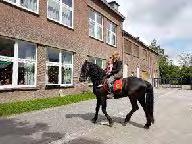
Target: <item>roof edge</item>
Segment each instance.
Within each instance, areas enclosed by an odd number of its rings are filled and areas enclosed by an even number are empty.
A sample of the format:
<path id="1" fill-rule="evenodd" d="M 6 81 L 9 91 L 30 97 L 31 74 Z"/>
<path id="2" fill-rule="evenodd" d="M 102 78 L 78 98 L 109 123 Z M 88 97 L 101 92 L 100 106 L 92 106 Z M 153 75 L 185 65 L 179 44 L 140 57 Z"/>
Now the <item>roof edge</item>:
<path id="1" fill-rule="evenodd" d="M 120 12 L 116 10 L 112 7 L 111 7 L 107 1 L 105 0 L 99 0 L 104 4 L 111 10 L 119 16 L 120 16 L 123 21 L 125 20 L 125 16 L 123 16 Z"/>
<path id="2" fill-rule="evenodd" d="M 132 35 L 128 32 L 124 30 L 123 31 L 123 36 L 127 36 L 132 38 L 134 40 L 140 44 L 153 52 L 158 55 L 159 55 L 159 53 L 152 49 L 146 44 L 137 37 L 136 37 Z"/>

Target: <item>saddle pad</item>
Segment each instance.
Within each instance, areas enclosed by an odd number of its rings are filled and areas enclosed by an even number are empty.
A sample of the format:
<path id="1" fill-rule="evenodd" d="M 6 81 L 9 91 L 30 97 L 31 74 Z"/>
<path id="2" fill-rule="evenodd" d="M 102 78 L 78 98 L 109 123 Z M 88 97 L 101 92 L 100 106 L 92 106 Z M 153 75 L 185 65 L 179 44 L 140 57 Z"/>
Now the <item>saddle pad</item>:
<path id="1" fill-rule="evenodd" d="M 117 91 L 122 90 L 122 85 L 123 87 L 122 83 L 122 79 L 118 80 L 117 79 L 114 83 L 114 91 Z"/>

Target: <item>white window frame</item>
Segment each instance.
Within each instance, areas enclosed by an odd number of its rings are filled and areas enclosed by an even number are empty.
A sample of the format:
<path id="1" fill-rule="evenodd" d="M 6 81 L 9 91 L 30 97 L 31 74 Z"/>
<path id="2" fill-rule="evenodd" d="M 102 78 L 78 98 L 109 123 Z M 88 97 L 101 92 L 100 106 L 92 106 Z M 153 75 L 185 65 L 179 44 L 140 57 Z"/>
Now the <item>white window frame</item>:
<path id="1" fill-rule="evenodd" d="M 74 73 L 73 72 L 73 57 L 74 57 L 72 52 L 61 50 L 59 50 L 59 62 L 52 62 L 46 61 L 46 85 L 49 86 L 55 86 L 53 85 L 57 86 L 66 87 L 73 86 L 73 77 Z M 59 84 L 49 84 L 48 81 L 48 66 L 58 66 L 59 68 L 58 83 Z M 71 68 L 72 70 L 71 84 L 62 84 L 62 67 L 64 67 L 67 66 Z M 62 64 L 62 54 L 65 52 L 70 53 L 72 56 L 72 64 Z M 49 46 L 47 49 L 50 48 Z M 53 47 L 52 49 L 54 49 Z"/>
<path id="2" fill-rule="evenodd" d="M 62 25 L 72 29 L 74 29 L 74 0 L 72 0 L 72 7 L 70 7 L 67 5 L 63 3 L 62 4 L 62 0 L 56 0 L 54 1 L 59 1 L 60 2 L 59 5 L 59 9 L 60 7 L 59 12 L 59 21 L 54 19 L 50 17 L 49 18 L 48 11 L 48 0 L 47 1 L 47 18 Z M 72 25 L 70 26 L 62 23 L 62 7 L 63 5 L 68 9 L 71 11 L 72 11 Z"/>
<path id="3" fill-rule="evenodd" d="M 117 25 L 112 22 L 109 20 L 107 20 L 108 25 L 109 23 L 109 28 L 107 24 L 106 33 L 107 31 L 106 38 L 106 43 L 112 46 L 116 47 L 117 45 L 117 33 L 116 35 L 117 30 Z M 112 39 L 114 35 L 115 37 L 115 45 L 112 44 Z M 115 30 L 116 32 L 113 32 L 112 30 L 113 24 L 115 26 Z M 109 42 L 108 40 L 109 36 L 110 37 Z M 109 35 L 108 34 L 109 31 Z"/>
<path id="4" fill-rule="evenodd" d="M 101 14 L 98 12 L 92 9 L 90 9 L 89 12 L 93 12 L 94 14 L 94 20 L 89 17 L 89 25 L 90 27 L 90 22 L 94 22 L 95 23 L 94 28 L 94 36 L 92 36 L 89 32 L 89 36 L 99 40 L 102 41 L 103 41 L 103 18 L 102 14 Z M 102 35 L 101 39 L 97 37 L 98 25 L 102 30 Z M 102 20 L 102 24 L 98 23 L 97 20 L 98 15 L 101 15 Z"/>
<path id="5" fill-rule="evenodd" d="M 39 14 L 39 0 L 37 0 L 37 10 L 35 11 L 31 9 L 25 7 L 21 5 L 21 0 L 16 0 L 16 3 L 13 2 L 8 0 L 2 0 L 4 1 L 11 4 L 26 10 L 30 12 L 32 12 L 36 14 Z"/>
<path id="6" fill-rule="evenodd" d="M 95 59 L 94 60 L 94 64 L 96 64 L 97 59 L 103 60 L 102 61 L 102 67 L 100 68 L 104 69 L 104 61 L 106 61 L 106 59 L 104 59 L 96 57 L 89 56 L 89 58 Z"/>
<path id="7" fill-rule="evenodd" d="M 12 40 L 15 41 L 14 46 L 14 57 L 12 57 L 0 56 L 0 60 L 3 61 L 8 61 L 13 62 L 13 66 L 12 79 L 12 84 L 10 85 L 0 85 L 0 90 L 12 88 L 31 88 L 36 87 L 37 83 L 37 46 L 38 45 L 34 44 L 36 47 L 36 56 L 34 60 L 24 59 L 18 58 L 18 46 L 19 40 Z M 31 63 L 35 64 L 34 80 L 34 84 L 32 85 L 19 85 L 18 82 L 18 64 L 19 62 L 24 63 Z"/>

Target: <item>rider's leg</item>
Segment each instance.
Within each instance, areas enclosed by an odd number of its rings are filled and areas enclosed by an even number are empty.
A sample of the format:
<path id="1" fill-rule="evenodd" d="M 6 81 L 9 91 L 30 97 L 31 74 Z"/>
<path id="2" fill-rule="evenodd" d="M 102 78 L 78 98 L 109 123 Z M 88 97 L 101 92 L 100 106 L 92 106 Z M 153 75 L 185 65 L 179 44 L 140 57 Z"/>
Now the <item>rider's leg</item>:
<path id="1" fill-rule="evenodd" d="M 112 76 L 108 79 L 109 93 L 108 97 L 111 98 L 114 96 L 113 91 L 113 86 L 114 80 L 114 76 Z"/>

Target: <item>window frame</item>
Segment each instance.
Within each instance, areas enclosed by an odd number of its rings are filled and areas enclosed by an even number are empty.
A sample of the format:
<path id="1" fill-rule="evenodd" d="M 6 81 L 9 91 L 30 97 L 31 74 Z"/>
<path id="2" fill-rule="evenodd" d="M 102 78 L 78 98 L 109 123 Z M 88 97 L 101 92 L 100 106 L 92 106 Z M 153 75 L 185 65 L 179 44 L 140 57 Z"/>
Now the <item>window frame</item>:
<path id="1" fill-rule="evenodd" d="M 124 53 L 129 54 L 127 55 L 132 55 L 133 53 L 132 45 L 133 43 L 129 40 L 124 38 Z M 130 46 L 130 47 L 129 48 L 129 46 Z"/>
<path id="2" fill-rule="evenodd" d="M 72 86 L 74 85 L 73 76 L 74 74 L 73 70 L 74 68 L 73 67 L 74 53 L 69 51 L 63 50 L 59 50 L 58 48 L 59 54 L 59 62 L 52 62 L 46 61 L 46 77 L 45 82 L 46 86 L 56 86 L 67 87 Z M 58 80 L 58 84 L 49 84 L 48 81 L 48 66 L 58 66 L 59 68 Z M 72 69 L 71 84 L 62 84 L 62 68 L 65 68 L 65 66 L 68 66 Z M 72 55 L 72 63 L 70 64 L 63 64 L 62 61 L 62 54 L 66 52 L 69 53 Z M 47 49 L 50 48 L 55 49 L 57 48 L 47 47 Z"/>
<path id="3" fill-rule="evenodd" d="M 92 59 L 94 59 L 94 64 L 98 64 L 96 63 L 97 59 L 102 60 L 102 67 L 100 68 L 104 69 L 105 63 L 104 65 L 104 60 L 106 63 L 106 59 L 98 58 L 99 57 L 88 56 L 89 60 Z"/>
<path id="4" fill-rule="evenodd" d="M 94 28 L 94 36 L 91 35 L 89 31 L 89 37 L 91 37 L 100 41 L 103 41 L 104 37 L 104 18 L 102 14 L 98 12 L 91 8 L 89 9 L 89 13 L 92 12 L 94 13 L 94 20 L 89 17 L 89 22 L 88 20 L 89 24 L 89 30 L 90 28 L 90 22 L 94 22 L 95 23 Z M 101 36 L 102 34 L 101 39 L 97 37 L 98 25 L 100 27 L 102 31 L 101 31 L 102 33 Z M 99 14 L 101 16 L 102 24 L 98 23 L 97 19 L 98 17 Z"/>
<path id="5" fill-rule="evenodd" d="M 117 25 L 108 19 L 107 20 L 106 35 L 106 43 L 114 47 L 117 47 Z M 115 45 L 112 44 L 112 39 L 114 35 L 115 37 Z M 113 32 L 112 28 L 114 24 L 115 28 L 115 32 Z M 108 38 L 110 37 L 110 39 L 108 42 Z M 109 28 L 108 26 L 109 23 Z M 108 34 L 109 31 L 109 36 Z"/>
<path id="6" fill-rule="evenodd" d="M 59 21 L 54 19 L 48 16 L 50 15 L 48 13 L 49 13 L 48 10 L 48 0 L 47 0 L 47 19 L 48 19 L 55 22 L 60 24 L 64 26 L 69 28 L 74 29 L 74 0 L 72 0 L 72 7 L 70 7 L 67 5 L 63 3 L 62 4 L 62 0 L 58 0 L 60 1 L 59 6 Z M 63 23 L 62 22 L 62 7 L 64 4 L 66 8 L 71 10 L 72 12 L 72 25 L 70 26 Z"/>
<path id="7" fill-rule="evenodd" d="M 28 11 L 39 15 L 39 2 L 40 4 L 39 0 L 37 0 L 37 10 L 35 11 L 31 9 L 25 7 L 21 5 L 21 0 L 16 0 L 16 2 L 15 3 L 11 1 L 7 0 L 3 0 L 3 1 L 11 4 L 18 7 Z"/>
<path id="8" fill-rule="evenodd" d="M 12 57 L 0 56 L 0 60 L 2 61 L 6 61 L 13 62 L 12 73 L 12 84 L 10 85 L 0 85 L 0 90 L 16 88 L 33 88 L 37 86 L 37 44 L 32 43 L 35 47 L 36 51 L 35 49 L 36 55 L 34 60 L 24 59 L 18 57 L 19 54 L 18 53 L 19 45 L 18 45 L 21 40 L 17 40 L 11 39 L 12 40 L 15 42 L 14 45 L 14 57 Z M 34 84 L 32 85 L 19 85 L 18 82 L 18 69 L 19 63 L 33 63 L 35 67 L 34 78 Z M 5 39 L 9 39 L 10 38 L 6 38 L 2 37 Z M 26 41 L 21 41 L 24 42 L 28 42 Z M 30 41 L 29 43 L 31 43 Z"/>

